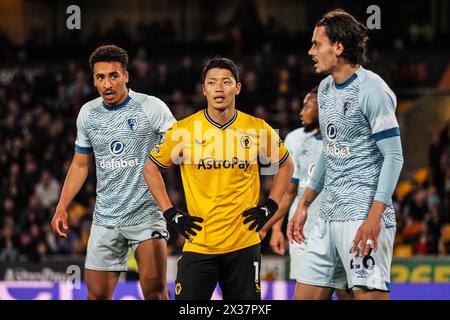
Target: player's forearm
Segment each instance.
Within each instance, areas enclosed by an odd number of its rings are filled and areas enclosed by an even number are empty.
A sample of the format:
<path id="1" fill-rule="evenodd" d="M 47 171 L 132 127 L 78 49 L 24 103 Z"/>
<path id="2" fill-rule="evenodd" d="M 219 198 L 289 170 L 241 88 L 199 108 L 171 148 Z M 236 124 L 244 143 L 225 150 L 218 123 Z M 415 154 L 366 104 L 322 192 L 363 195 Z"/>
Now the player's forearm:
<path id="1" fill-rule="evenodd" d="M 60 198 L 57 206 L 65 210 L 66 210 L 69 205 L 76 195 L 80 190 L 86 180 L 88 173 L 88 163 L 80 163 L 75 157 L 69 168 L 62 190 Z"/>
<path id="2" fill-rule="evenodd" d="M 144 177 L 150 191 L 154 199 L 157 203 L 161 210 L 164 212 L 173 206 L 167 193 L 166 187 L 164 181 L 160 172 L 157 166 L 148 158 L 144 167 Z"/>
<path id="3" fill-rule="evenodd" d="M 377 190 L 374 199 L 375 200 L 388 204 L 396 187 L 401 171 L 403 164 L 403 157 L 400 137 L 397 136 L 377 141 L 377 145 L 384 158 L 379 177 Z"/>
<path id="4" fill-rule="evenodd" d="M 290 155 L 281 165 L 273 180 L 272 188 L 270 193 L 269 198 L 273 200 L 279 204 L 281 200 L 283 195 L 286 191 L 289 182 L 293 172 L 293 163 Z"/>
<path id="5" fill-rule="evenodd" d="M 279 205 L 278 209 L 272 218 L 268 221 L 264 227 L 265 229 L 269 230 L 271 227 L 276 229 L 278 226 L 280 230 L 283 220 L 283 218 L 287 213 L 294 200 L 297 193 L 297 185 L 291 182 L 288 187 L 288 190 L 284 194 Z"/>
<path id="6" fill-rule="evenodd" d="M 280 231 L 281 233 L 284 217 L 282 217 L 276 221 L 273 225 L 272 228 L 273 232 Z"/>
<path id="7" fill-rule="evenodd" d="M 304 191 L 299 201 L 298 207 L 304 206 L 309 207 L 314 200 L 316 199 L 319 194 L 319 192 L 318 192 L 313 189 L 309 187 L 307 187 Z"/>
<path id="8" fill-rule="evenodd" d="M 321 152 L 320 156 L 317 162 L 312 174 L 311 179 L 308 185 L 308 188 L 312 189 L 318 193 L 322 191 L 324 185 L 325 175 L 325 162 L 323 152 Z"/>
<path id="9" fill-rule="evenodd" d="M 386 204 L 380 201 L 374 200 L 371 207 L 370 211 L 367 218 L 368 219 L 380 220 L 382 216 L 382 214 L 386 208 Z"/>

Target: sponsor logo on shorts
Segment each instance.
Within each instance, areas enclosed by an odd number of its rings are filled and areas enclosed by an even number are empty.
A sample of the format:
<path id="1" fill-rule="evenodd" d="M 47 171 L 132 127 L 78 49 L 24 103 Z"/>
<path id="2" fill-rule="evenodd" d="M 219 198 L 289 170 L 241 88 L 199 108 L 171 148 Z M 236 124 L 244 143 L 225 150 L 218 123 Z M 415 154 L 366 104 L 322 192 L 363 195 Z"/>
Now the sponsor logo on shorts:
<path id="1" fill-rule="evenodd" d="M 357 278 L 367 278 L 368 272 L 366 270 L 362 269 L 360 270 L 359 270 L 355 272 L 358 276 Z"/>
<path id="2" fill-rule="evenodd" d="M 181 293 L 182 287 L 180 283 L 176 283 L 175 290 L 175 294 L 178 295 Z"/>

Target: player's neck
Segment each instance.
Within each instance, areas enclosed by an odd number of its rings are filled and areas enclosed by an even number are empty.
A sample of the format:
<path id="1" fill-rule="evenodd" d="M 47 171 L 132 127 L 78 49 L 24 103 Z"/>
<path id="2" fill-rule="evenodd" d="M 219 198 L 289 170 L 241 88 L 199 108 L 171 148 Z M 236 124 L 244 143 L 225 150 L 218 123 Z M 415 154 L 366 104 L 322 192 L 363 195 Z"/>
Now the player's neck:
<path id="1" fill-rule="evenodd" d="M 352 76 L 360 66 L 360 65 L 356 64 L 352 64 L 347 63 L 338 65 L 332 73 L 332 76 L 334 80 L 337 84 L 342 84 Z"/>
<path id="2" fill-rule="evenodd" d="M 221 125 L 223 125 L 229 122 L 233 117 L 235 113 L 235 107 L 229 107 L 222 110 L 216 109 L 208 106 L 207 111 L 209 117 L 215 122 Z"/>

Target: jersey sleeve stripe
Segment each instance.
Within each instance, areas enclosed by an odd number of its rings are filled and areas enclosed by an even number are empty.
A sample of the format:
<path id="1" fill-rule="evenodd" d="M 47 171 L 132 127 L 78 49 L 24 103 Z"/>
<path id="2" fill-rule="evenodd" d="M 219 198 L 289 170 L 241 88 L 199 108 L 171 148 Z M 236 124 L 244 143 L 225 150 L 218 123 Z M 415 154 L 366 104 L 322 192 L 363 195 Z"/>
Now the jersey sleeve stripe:
<path id="1" fill-rule="evenodd" d="M 83 147 L 76 145 L 75 146 L 75 151 L 79 153 L 88 154 L 92 153 L 93 152 L 93 148 L 91 147 Z"/>
<path id="2" fill-rule="evenodd" d="M 384 139 L 396 136 L 400 136 L 400 130 L 398 127 L 394 127 L 396 128 L 393 128 L 376 133 L 372 135 L 374 139 L 376 142 Z"/>
<path id="3" fill-rule="evenodd" d="M 162 164 L 159 162 L 150 154 L 149 156 L 148 154 L 148 158 L 154 162 L 157 166 L 163 169 L 167 169 L 170 167 L 168 166 L 167 166 L 163 164 Z"/>
<path id="4" fill-rule="evenodd" d="M 289 152 L 287 150 L 286 153 L 283 157 L 278 163 L 280 165 L 286 161 L 289 156 Z"/>

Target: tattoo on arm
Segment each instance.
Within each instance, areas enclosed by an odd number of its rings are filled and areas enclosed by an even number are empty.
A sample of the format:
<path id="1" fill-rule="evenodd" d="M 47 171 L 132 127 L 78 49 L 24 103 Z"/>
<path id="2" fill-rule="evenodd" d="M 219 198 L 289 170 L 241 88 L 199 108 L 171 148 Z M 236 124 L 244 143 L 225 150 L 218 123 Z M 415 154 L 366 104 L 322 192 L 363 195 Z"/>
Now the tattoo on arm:
<path id="1" fill-rule="evenodd" d="M 309 207 L 311 204 L 311 202 L 307 201 L 306 199 L 304 202 L 304 206 L 307 207 Z"/>

